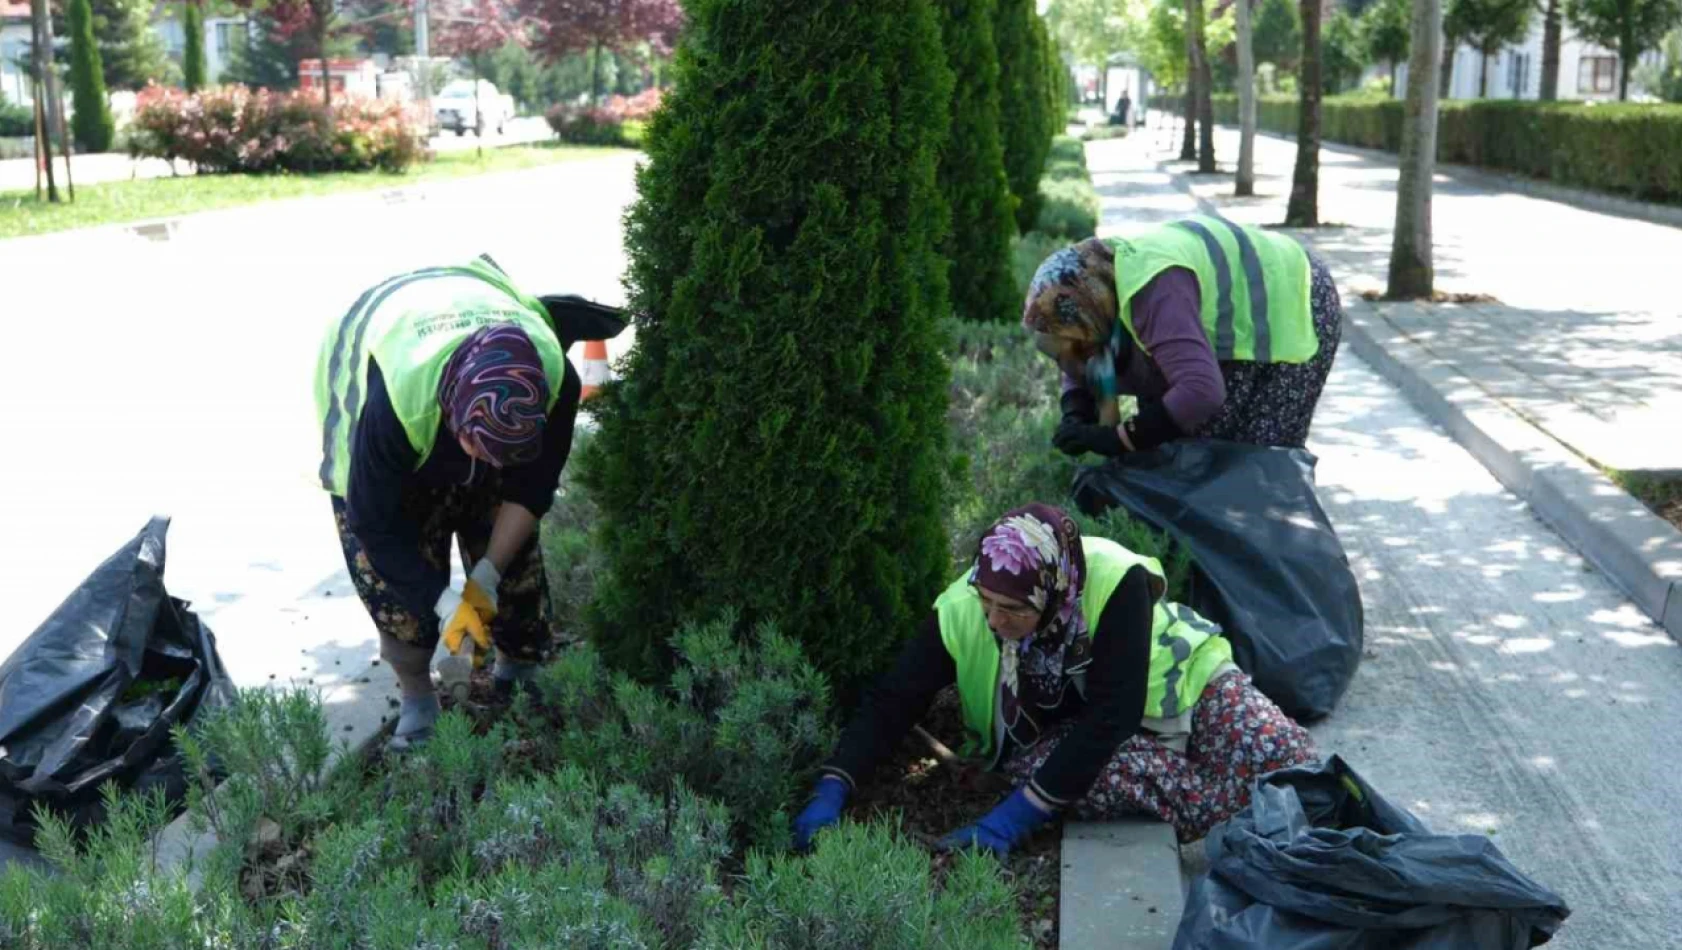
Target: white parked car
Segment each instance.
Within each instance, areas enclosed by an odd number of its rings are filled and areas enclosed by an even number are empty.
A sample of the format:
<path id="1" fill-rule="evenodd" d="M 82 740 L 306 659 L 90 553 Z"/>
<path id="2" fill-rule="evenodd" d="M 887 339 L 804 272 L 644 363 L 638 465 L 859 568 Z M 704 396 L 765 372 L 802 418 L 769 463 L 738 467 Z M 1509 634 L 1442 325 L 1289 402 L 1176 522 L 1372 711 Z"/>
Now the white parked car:
<path id="1" fill-rule="evenodd" d="M 460 137 L 471 131 L 481 137 L 491 130 L 501 135 L 509 121 L 516 116 L 515 104 L 512 97 L 499 92 L 493 84 L 484 80 L 478 81 L 477 104 L 473 80 L 456 80 L 447 84 L 433 100 L 434 121 L 441 129 L 455 132 Z"/>

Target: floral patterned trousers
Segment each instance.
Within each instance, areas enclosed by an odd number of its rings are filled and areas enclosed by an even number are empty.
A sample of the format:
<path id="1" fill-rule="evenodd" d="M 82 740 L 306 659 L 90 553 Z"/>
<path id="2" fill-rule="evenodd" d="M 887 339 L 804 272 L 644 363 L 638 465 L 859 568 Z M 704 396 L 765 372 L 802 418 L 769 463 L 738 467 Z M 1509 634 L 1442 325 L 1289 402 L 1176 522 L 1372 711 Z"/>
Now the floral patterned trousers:
<path id="1" fill-rule="evenodd" d="M 494 489 L 454 487 L 446 489 L 412 486 L 404 489 L 403 512 L 419 525 L 419 552 L 430 566 L 448 572 L 452 542 L 458 542 L 463 563 L 470 567 L 485 554 L 499 501 Z M 497 652 L 518 661 L 541 661 L 552 637 L 552 612 L 542 558 L 535 535 L 504 572 L 498 591 L 499 611 L 488 627 Z M 383 638 L 388 638 L 432 652 L 440 637 L 437 617 L 430 611 L 421 618 L 403 604 L 374 569 L 361 544 L 348 527 L 344 500 L 333 496 L 332 507 L 346 564 L 359 596 Z"/>
<path id="2" fill-rule="evenodd" d="M 1249 675 L 1232 670 L 1208 684 L 1194 710 L 1191 735 L 1184 755 L 1160 744 L 1152 733 L 1135 734 L 1119 747 L 1086 795 L 1069 808 L 1073 815 L 1090 821 L 1143 813 L 1153 815 L 1173 825 L 1180 843 L 1196 840 L 1249 804 L 1252 780 L 1274 770 L 1315 761 L 1318 757 L 1309 734 L 1252 685 Z M 1018 784 L 1027 782 L 1073 725 L 1072 719 L 1050 730 L 1043 739 L 1007 763 L 1006 771 Z"/>

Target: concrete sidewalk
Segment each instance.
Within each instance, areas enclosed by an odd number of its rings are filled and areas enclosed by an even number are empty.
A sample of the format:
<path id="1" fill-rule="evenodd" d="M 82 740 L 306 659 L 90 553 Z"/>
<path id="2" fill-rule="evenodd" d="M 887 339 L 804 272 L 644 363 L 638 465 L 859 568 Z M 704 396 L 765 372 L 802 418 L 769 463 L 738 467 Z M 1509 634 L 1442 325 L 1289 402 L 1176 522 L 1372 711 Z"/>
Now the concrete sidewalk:
<path id="1" fill-rule="evenodd" d="M 1682 307 L 1664 278 L 1682 257 L 1682 229 L 1583 210 L 1569 205 L 1437 176 L 1433 206 L 1439 291 L 1493 295 L 1500 303 L 1384 312 L 1384 318 L 1434 357 L 1452 361 L 1485 391 L 1599 466 L 1629 472 L 1682 473 L 1682 439 L 1676 436 L 1682 413 Z M 1385 285 L 1395 208 L 1395 164 L 1370 153 L 1325 147 L 1321 156 L 1321 219 L 1341 225 L 1302 235 L 1333 263 L 1346 298 L 1362 290 L 1381 291 Z M 1158 136 L 1141 135 L 1119 143 L 1097 143 L 1099 154 L 1115 154 L 1120 185 L 1142 176 L 1158 176 L 1144 203 L 1152 215 L 1167 194 L 1194 197 L 1198 207 L 1246 224 L 1277 224 L 1285 216 L 1295 144 L 1264 135 L 1257 138 L 1257 198 L 1232 198 L 1232 176 L 1167 175 L 1185 169 Z M 1229 173 L 1237 153 L 1237 133 L 1222 129 L 1217 134 L 1217 156 Z"/>
<path id="2" fill-rule="evenodd" d="M 1318 411 L 1309 448 L 1319 456 L 1319 492 L 1361 583 L 1366 613 L 1366 648 L 1361 668 L 1337 712 L 1310 728 L 1323 753 L 1338 752 L 1388 797 L 1442 832 L 1490 835 L 1515 865 L 1564 897 L 1575 913 L 1550 946 L 1592 948 L 1666 946 L 1673 943 L 1672 896 L 1682 892 L 1682 818 L 1664 804 L 1674 793 L 1674 725 L 1682 715 L 1682 649 L 1608 578 L 1580 555 L 1451 437 L 1347 346 L 1340 353 Z M 1101 235 L 1121 234 L 1211 207 L 1200 182 L 1158 165 L 1145 138 L 1089 145 L 1088 160 L 1103 201 Z M 1281 219 L 1284 189 L 1270 163 L 1263 188 L 1281 197 L 1250 202 L 1250 220 Z M 1458 236 L 1450 224 L 1442 232 L 1460 262 L 1484 259 L 1475 236 Z M 1328 218 L 1360 205 L 1327 188 Z M 1230 190 L 1229 177 L 1206 187 Z"/>

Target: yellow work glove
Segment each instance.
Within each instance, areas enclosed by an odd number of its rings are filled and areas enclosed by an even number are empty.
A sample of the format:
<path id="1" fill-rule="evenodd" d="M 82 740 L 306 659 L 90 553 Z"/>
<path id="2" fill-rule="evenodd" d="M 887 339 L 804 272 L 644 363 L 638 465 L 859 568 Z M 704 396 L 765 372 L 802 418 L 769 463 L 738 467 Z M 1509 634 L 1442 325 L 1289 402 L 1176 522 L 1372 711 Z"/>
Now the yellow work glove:
<path id="1" fill-rule="evenodd" d="M 476 647 L 472 659 L 475 668 L 483 665 L 484 659 L 491 647 L 491 640 L 486 622 L 471 603 L 455 590 L 447 588 L 441 596 L 436 606 L 440 621 L 440 633 L 447 650 L 453 654 L 460 654 L 465 638 L 470 638 Z"/>
<path id="2" fill-rule="evenodd" d="M 462 595 L 464 600 L 472 606 L 487 624 L 495 618 L 498 612 L 498 595 L 497 591 L 501 578 L 500 574 L 494 565 L 486 559 L 481 559 L 474 567 L 469 577 Z"/>

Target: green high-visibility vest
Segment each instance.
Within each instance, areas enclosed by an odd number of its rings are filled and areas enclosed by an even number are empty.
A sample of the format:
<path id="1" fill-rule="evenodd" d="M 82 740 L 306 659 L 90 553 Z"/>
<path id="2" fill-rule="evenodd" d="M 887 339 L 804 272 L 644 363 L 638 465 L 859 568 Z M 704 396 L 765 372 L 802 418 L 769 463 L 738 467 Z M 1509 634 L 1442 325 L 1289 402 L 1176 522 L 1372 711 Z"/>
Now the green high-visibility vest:
<path id="1" fill-rule="evenodd" d="M 477 329 L 498 324 L 514 324 L 524 330 L 538 352 L 548 384 L 550 410 L 559 396 L 566 366 L 563 349 L 542 303 L 516 289 L 501 270 L 484 258 L 461 265 L 426 268 L 392 278 L 366 291 L 327 331 L 318 359 L 314 388 L 317 416 L 322 428 L 322 458 L 318 475 L 323 488 L 342 498 L 347 493 L 354 432 L 365 401 L 370 357 L 378 362 L 397 417 L 418 456 L 417 469 L 430 457 L 442 413 L 438 389 L 446 363 L 460 344 Z"/>
<path id="2" fill-rule="evenodd" d="M 1196 275 L 1200 293 L 1200 318 L 1218 360 L 1297 363 L 1310 361 L 1319 350 L 1311 309 L 1311 275 L 1307 254 L 1299 243 L 1287 236 L 1209 216 L 1194 216 L 1165 225 L 1136 238 L 1107 240 L 1114 251 L 1120 322 L 1142 349 L 1146 349 L 1133 326 L 1130 301 L 1152 278 L 1172 267 L 1184 267 Z"/>
<path id="3" fill-rule="evenodd" d="M 1104 607 L 1129 570 L 1142 565 L 1152 574 L 1155 594 L 1149 676 L 1144 717 L 1173 720 L 1195 705 L 1213 674 L 1232 660 L 1231 646 L 1220 634 L 1220 628 L 1183 606 L 1164 599 L 1165 578 L 1158 559 L 1138 555 L 1108 539 L 1086 536 L 1082 541 L 1088 573 L 1080 605 L 1092 636 L 1099 634 L 1098 621 Z M 995 763 L 1003 744 L 997 712 L 1001 650 L 999 640 L 988 626 L 980 598 L 966 571 L 937 598 L 935 607 L 944 645 L 955 662 L 962 717 L 969 735 L 963 752 Z"/>

